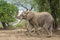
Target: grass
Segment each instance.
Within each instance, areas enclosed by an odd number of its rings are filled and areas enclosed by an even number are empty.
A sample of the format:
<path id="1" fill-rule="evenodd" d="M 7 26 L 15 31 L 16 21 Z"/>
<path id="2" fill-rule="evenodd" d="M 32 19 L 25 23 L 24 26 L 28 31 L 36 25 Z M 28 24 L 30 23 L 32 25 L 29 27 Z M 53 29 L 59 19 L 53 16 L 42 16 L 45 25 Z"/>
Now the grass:
<path id="1" fill-rule="evenodd" d="M 25 26 L 26 21 L 24 20 L 23 20 L 16 25 L 17 28 L 21 28 Z"/>
<path id="2" fill-rule="evenodd" d="M 0 28 L 3 28 L 2 24 L 0 22 Z"/>
<path id="3" fill-rule="evenodd" d="M 17 26 L 9 25 L 8 29 L 9 28 L 10 29 L 19 28 L 23 28 L 25 26 L 26 22 L 27 21 L 23 20 L 17 24 L 15 25 Z M 0 22 L 0 28 L 3 28 L 2 24 Z"/>

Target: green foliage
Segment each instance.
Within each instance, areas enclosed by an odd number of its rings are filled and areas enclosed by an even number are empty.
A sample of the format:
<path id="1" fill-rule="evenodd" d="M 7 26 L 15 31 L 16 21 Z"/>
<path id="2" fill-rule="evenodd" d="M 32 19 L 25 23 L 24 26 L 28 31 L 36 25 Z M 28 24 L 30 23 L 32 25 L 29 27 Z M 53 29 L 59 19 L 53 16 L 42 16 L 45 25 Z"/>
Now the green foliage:
<path id="1" fill-rule="evenodd" d="M 34 10 L 37 11 L 41 12 L 42 11 L 46 11 L 51 13 L 52 10 L 51 10 L 49 2 L 48 3 L 49 0 L 13 0 L 14 1 L 17 3 L 15 4 L 20 4 L 21 3 L 26 7 L 27 4 L 31 4 L 29 5 L 33 6 Z M 51 5 L 52 3 L 54 6 L 54 8 L 57 6 L 57 10 L 54 11 L 58 11 L 53 14 L 55 14 L 54 17 L 56 15 L 57 18 L 60 19 L 60 0 L 56 1 L 58 0 L 51 0 L 49 1 L 52 1 Z M 55 5 L 53 4 L 57 4 Z M 18 6 L 19 6 L 20 5 L 18 5 Z"/>
<path id="2" fill-rule="evenodd" d="M 24 27 L 26 23 L 26 22 L 27 21 L 23 20 L 17 24 L 16 27 L 19 28 Z"/>
<path id="3" fill-rule="evenodd" d="M 9 25 L 8 29 L 16 29 L 16 27 L 12 25 Z"/>
<path id="4" fill-rule="evenodd" d="M 34 8 L 36 9 L 37 8 L 39 12 L 44 11 L 52 12 L 51 11 L 50 6 L 48 2 L 48 0 L 40 0 L 36 1 L 38 0 L 33 0 L 31 4 L 38 7 Z"/>
<path id="5" fill-rule="evenodd" d="M 0 23 L 0 28 L 4 28 L 3 27 Z"/>
<path id="6" fill-rule="evenodd" d="M 6 2 L 7 1 L 1 0 L 0 1 L 0 20 L 1 22 L 5 22 L 6 23 L 15 21 L 15 19 L 14 15 L 17 13 L 18 9 L 16 6 Z"/>

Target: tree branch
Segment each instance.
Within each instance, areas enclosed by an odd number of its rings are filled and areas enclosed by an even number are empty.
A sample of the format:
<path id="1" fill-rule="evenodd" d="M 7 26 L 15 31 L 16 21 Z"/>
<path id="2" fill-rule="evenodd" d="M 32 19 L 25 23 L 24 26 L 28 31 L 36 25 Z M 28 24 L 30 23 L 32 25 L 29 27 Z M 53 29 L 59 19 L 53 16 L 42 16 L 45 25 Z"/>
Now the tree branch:
<path id="1" fill-rule="evenodd" d="M 14 3 L 14 5 L 20 5 L 27 10 L 28 10 L 28 8 L 24 6 L 22 5 L 24 4 L 19 3 L 15 2 L 17 3 Z"/>
<path id="2" fill-rule="evenodd" d="M 29 10 L 30 12 L 33 8 L 32 6 L 31 9 Z"/>

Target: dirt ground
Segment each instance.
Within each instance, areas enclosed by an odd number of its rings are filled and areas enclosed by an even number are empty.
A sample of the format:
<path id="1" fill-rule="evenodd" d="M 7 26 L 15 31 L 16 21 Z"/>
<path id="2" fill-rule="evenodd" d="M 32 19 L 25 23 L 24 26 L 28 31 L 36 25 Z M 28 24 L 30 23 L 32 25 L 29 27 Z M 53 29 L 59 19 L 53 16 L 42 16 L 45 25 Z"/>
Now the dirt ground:
<path id="1" fill-rule="evenodd" d="M 60 40 L 60 31 L 57 31 L 55 34 L 54 32 L 52 37 L 47 37 L 46 34 L 42 34 L 42 32 L 40 36 L 35 36 L 37 35 L 32 36 L 26 35 L 25 31 L 27 30 L 23 29 L 15 29 L 13 30 L 0 30 L 0 40 Z"/>

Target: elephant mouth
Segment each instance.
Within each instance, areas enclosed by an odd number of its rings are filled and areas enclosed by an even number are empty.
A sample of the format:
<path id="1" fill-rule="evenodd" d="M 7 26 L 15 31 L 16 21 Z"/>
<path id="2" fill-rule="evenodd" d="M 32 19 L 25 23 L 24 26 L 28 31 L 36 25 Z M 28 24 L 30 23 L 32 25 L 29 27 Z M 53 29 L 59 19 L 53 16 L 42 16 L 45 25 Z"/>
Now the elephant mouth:
<path id="1" fill-rule="evenodd" d="M 22 19 L 26 19 L 25 15 L 23 18 L 22 16 Z"/>
<path id="2" fill-rule="evenodd" d="M 27 19 L 25 17 L 21 19 Z"/>

